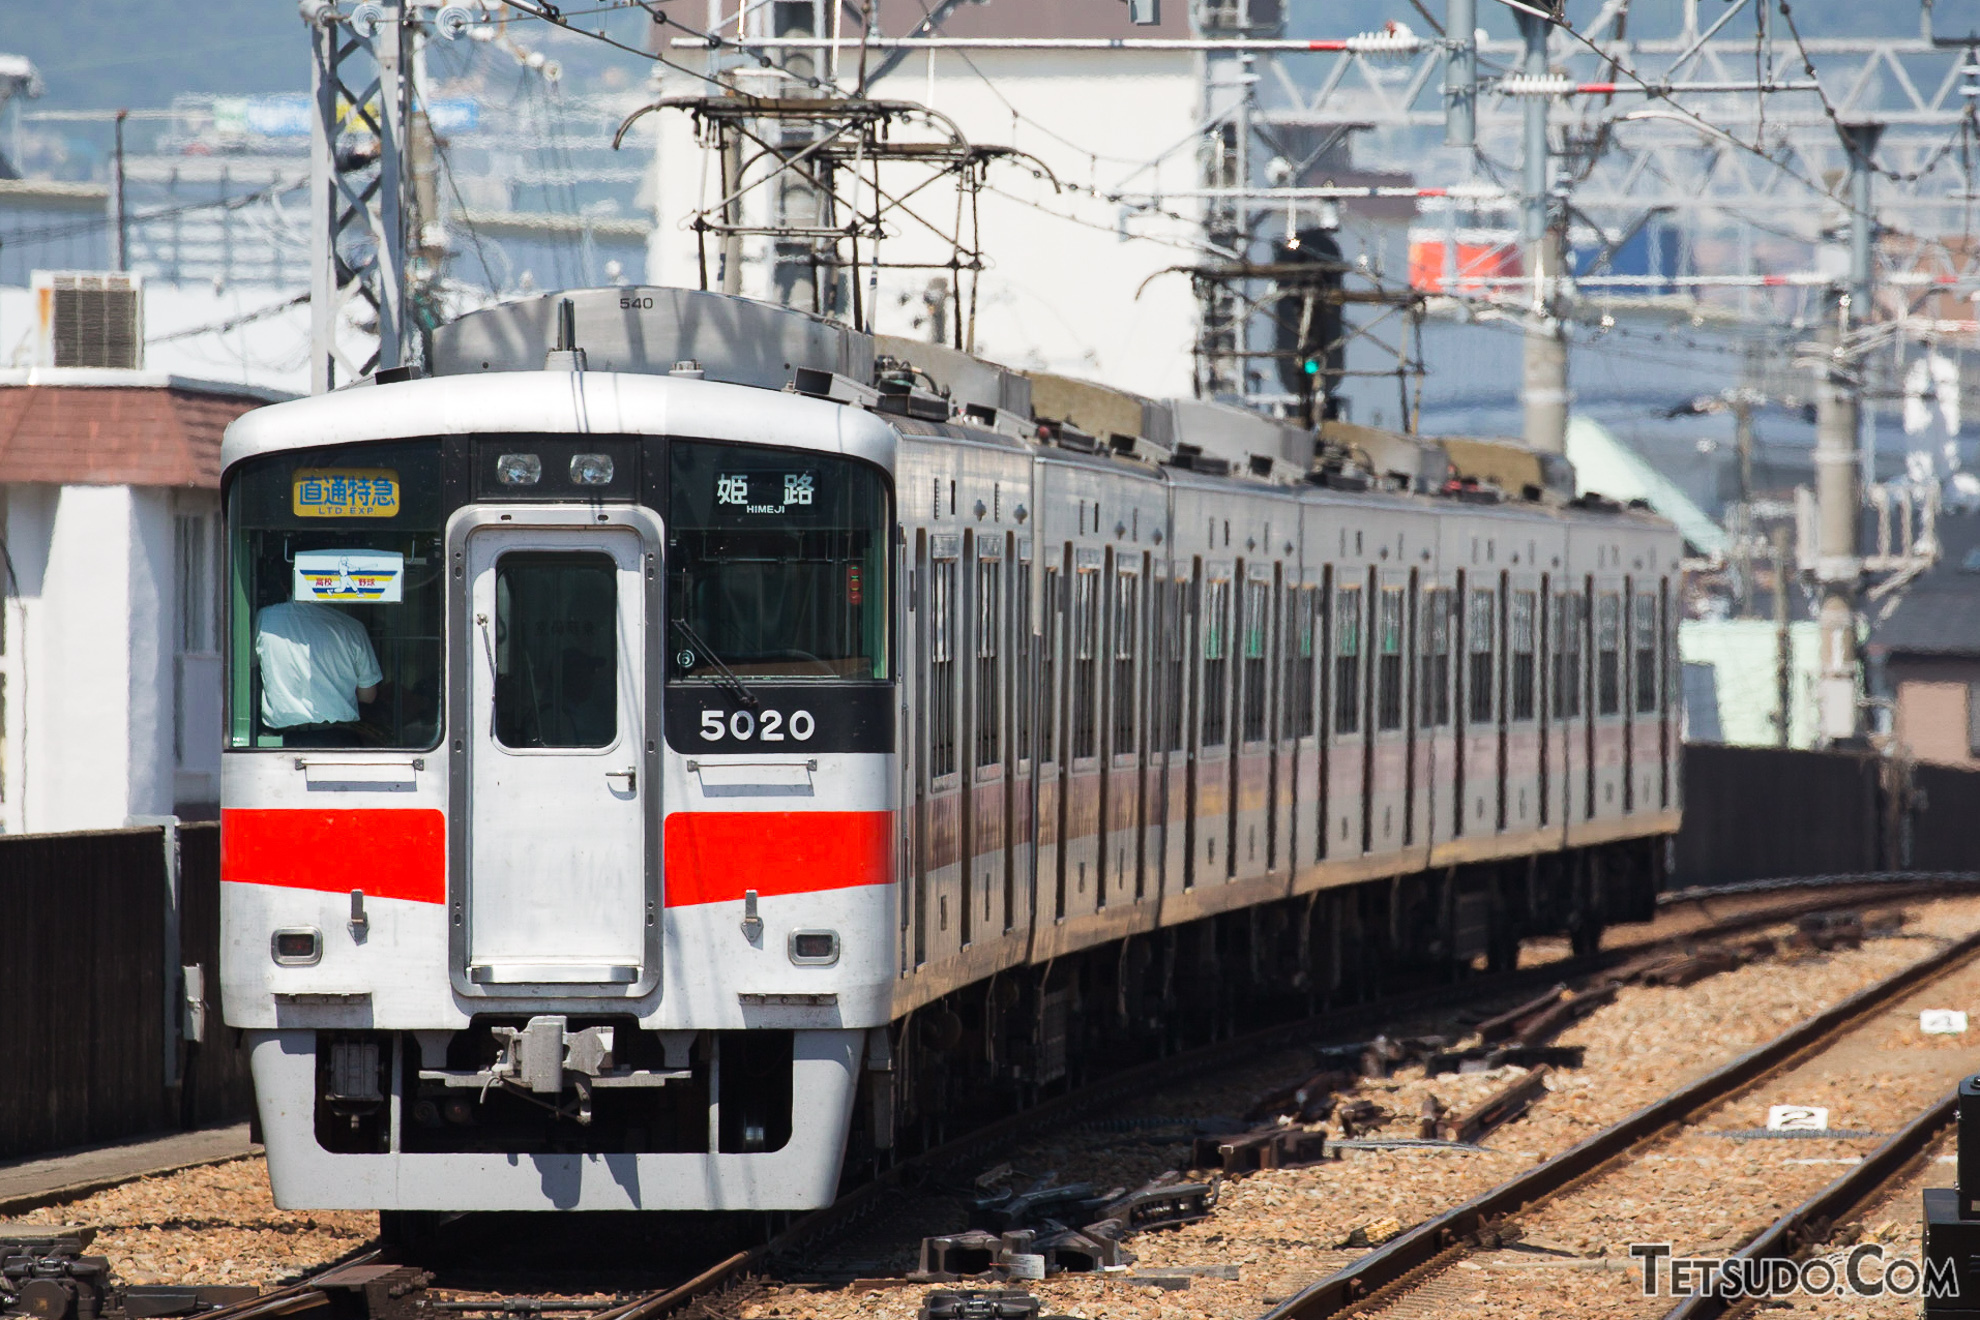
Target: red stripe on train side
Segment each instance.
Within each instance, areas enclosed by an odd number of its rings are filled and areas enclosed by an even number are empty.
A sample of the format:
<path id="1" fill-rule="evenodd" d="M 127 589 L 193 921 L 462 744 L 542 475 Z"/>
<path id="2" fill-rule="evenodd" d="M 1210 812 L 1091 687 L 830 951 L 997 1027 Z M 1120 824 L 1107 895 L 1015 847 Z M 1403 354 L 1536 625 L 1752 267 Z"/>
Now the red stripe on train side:
<path id="1" fill-rule="evenodd" d="M 764 897 L 891 883 L 895 825 L 894 812 L 722 812 L 696 811 L 673 813 L 665 819 L 665 903 L 670 907 L 741 900 L 749 889 Z"/>
<path id="2" fill-rule="evenodd" d="M 445 816 L 439 809 L 354 810 L 290 809 L 232 809 L 221 812 L 221 880 L 330 892 L 364 891 L 370 897 L 444 903 L 446 887 Z"/>

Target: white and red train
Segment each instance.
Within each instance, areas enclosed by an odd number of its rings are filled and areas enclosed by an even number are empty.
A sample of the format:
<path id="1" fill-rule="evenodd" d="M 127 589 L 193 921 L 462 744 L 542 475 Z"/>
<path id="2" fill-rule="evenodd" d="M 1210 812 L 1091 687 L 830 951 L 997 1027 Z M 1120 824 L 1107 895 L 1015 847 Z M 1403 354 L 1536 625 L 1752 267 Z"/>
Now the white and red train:
<path id="1" fill-rule="evenodd" d="M 1512 956 L 1522 935 L 1566 931 L 1586 947 L 1606 922 L 1647 916 L 1679 809 L 1675 628 L 1681 540 L 1666 522 L 1607 502 L 1441 488 L 1442 451 L 1427 482 L 1308 475 L 1312 436 L 1226 408 L 1145 401 L 705 292 L 621 288 L 559 295 L 467 316 L 437 334 L 432 377 L 371 383 L 246 414 L 224 440 L 230 646 L 222 818 L 225 1020 L 247 1033 L 274 1191 L 281 1205 L 391 1210 L 804 1208 L 830 1201 L 846 1166 L 1074 1079 L 1083 1067 L 1215 1035 L 1236 1023 L 1358 994 L 1386 975 Z"/>

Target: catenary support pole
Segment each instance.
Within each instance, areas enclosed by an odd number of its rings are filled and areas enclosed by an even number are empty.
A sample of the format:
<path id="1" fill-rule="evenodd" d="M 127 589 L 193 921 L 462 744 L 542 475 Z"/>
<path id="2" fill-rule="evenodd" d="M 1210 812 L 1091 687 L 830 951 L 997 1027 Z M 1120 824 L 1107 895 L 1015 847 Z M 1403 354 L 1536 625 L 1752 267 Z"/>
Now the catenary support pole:
<path id="1" fill-rule="evenodd" d="M 1476 143 L 1476 87 L 1477 83 L 1476 0 L 1447 0 L 1445 32 L 1447 47 L 1444 87 L 1445 109 L 1445 146 L 1471 148 Z"/>
<path id="2" fill-rule="evenodd" d="M 1861 496 L 1858 466 L 1858 433 L 1861 425 L 1859 363 L 1851 361 L 1847 349 L 1848 326 L 1866 320 L 1870 310 L 1870 159 L 1882 130 L 1878 124 L 1840 125 L 1850 161 L 1850 272 L 1846 292 L 1832 299 L 1821 324 L 1815 386 L 1817 412 L 1815 466 L 1818 524 L 1816 575 L 1819 586 L 1819 733 L 1823 742 L 1832 744 L 1856 738 L 1861 730 L 1855 605 L 1861 570 L 1859 532 Z"/>
<path id="3" fill-rule="evenodd" d="M 1522 395 L 1525 444 L 1543 453 L 1565 454 L 1568 412 L 1567 351 L 1560 311 L 1559 281 L 1563 273 L 1563 237 L 1551 207 L 1551 169 L 1547 132 L 1549 97 L 1528 97 L 1525 106 L 1521 224 L 1522 246 L 1527 258 L 1531 297 L 1525 325 Z M 1525 47 L 1521 72 L 1530 78 L 1547 77 L 1549 21 L 1522 11 L 1517 14 Z"/>
<path id="4" fill-rule="evenodd" d="M 112 167 L 111 205 L 113 210 L 112 237 L 114 248 L 112 266 L 115 271 L 124 272 L 129 269 L 129 230 L 127 214 L 125 154 L 125 122 L 129 111 L 120 108 L 114 116 L 114 145 Z"/>

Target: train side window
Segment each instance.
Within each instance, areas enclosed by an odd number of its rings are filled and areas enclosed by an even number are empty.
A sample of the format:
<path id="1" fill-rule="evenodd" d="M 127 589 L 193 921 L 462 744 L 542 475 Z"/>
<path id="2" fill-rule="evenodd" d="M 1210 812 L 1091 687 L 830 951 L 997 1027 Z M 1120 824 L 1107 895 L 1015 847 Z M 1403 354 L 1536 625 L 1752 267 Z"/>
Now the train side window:
<path id="1" fill-rule="evenodd" d="M 1058 567 L 1047 567 L 1044 576 L 1044 605 L 1042 670 L 1040 688 L 1040 708 L 1041 724 L 1039 740 L 1041 762 L 1052 763 L 1058 759 L 1059 731 L 1058 722 L 1061 705 L 1059 677 L 1062 672 L 1063 620 L 1063 573 Z"/>
<path id="2" fill-rule="evenodd" d="M 1226 742 L 1228 693 L 1227 630 L 1230 594 L 1229 583 L 1225 581 L 1209 581 L 1204 584 L 1202 593 L 1201 626 L 1203 664 L 1201 745 L 1205 747 L 1221 746 Z"/>
<path id="3" fill-rule="evenodd" d="M 1514 721 L 1530 720 L 1536 715 L 1536 624 L 1537 594 L 1531 591 L 1517 591 L 1512 594 L 1509 625 L 1510 674 L 1511 690 L 1509 695 L 1510 717 Z"/>
<path id="4" fill-rule="evenodd" d="M 1419 636 L 1422 664 L 1419 722 L 1428 728 L 1442 727 L 1450 722 L 1450 591 L 1444 588 L 1431 588 L 1423 593 Z"/>
<path id="5" fill-rule="evenodd" d="M 1099 602 L 1098 595 L 1098 572 L 1082 569 L 1075 574 L 1073 608 L 1073 687 L 1071 756 L 1076 759 L 1097 755 L 1097 700 Z"/>
<path id="6" fill-rule="evenodd" d="M 1654 713 L 1658 708 L 1659 682 L 1659 658 L 1656 596 L 1647 592 L 1636 593 L 1632 615 L 1634 648 L 1635 710 L 1640 713 Z"/>
<path id="7" fill-rule="evenodd" d="M 1621 602 L 1618 593 L 1609 592 L 1600 594 L 1596 603 L 1596 661 L 1597 715 L 1606 716 L 1618 714 L 1621 702 L 1620 673 L 1620 654 Z"/>
<path id="8" fill-rule="evenodd" d="M 1466 677 L 1468 690 L 1467 719 L 1474 724 L 1490 723 L 1494 717 L 1495 704 L 1493 692 L 1496 612 L 1496 592 L 1486 589 L 1473 589 L 1469 598 L 1466 632 L 1469 665 Z"/>
<path id="9" fill-rule="evenodd" d="M 1016 734 L 1016 757 L 1023 762 L 1033 757 L 1034 725 L 1036 702 L 1031 686 L 1034 649 L 1031 610 L 1031 563 L 1021 559 L 1013 577 L 1017 655 L 1012 680 Z"/>
<path id="10" fill-rule="evenodd" d="M 976 764 L 980 767 L 996 766 L 1002 761 L 1001 716 L 1002 685 L 1000 681 L 999 646 L 1002 628 L 1001 560 L 979 558 L 976 572 L 976 739 Z"/>
<path id="11" fill-rule="evenodd" d="M 1315 620 L 1314 616 L 1315 590 L 1307 587 L 1298 587 L 1286 593 L 1288 643 L 1285 649 L 1287 667 L 1282 725 L 1283 735 L 1289 738 L 1303 738 L 1313 734 L 1315 717 L 1314 700 L 1316 688 L 1314 669 Z"/>
<path id="12" fill-rule="evenodd" d="M 1337 589 L 1334 599 L 1334 733 L 1353 734 L 1360 729 L 1360 669 L 1362 617 L 1362 590 L 1357 585 Z"/>
<path id="13" fill-rule="evenodd" d="M 1113 628 L 1113 672 L 1110 679 L 1112 712 L 1110 752 L 1116 754 L 1136 751 L 1135 704 L 1136 690 L 1134 661 L 1140 614 L 1139 576 L 1119 571 L 1116 575 Z"/>
<path id="14" fill-rule="evenodd" d="M 930 776 L 937 779 L 957 772 L 956 686 L 957 614 L 956 594 L 958 565 L 953 558 L 933 562 L 930 575 Z"/>
<path id="15" fill-rule="evenodd" d="M 1242 738 L 1245 742 L 1263 741 L 1267 733 L 1267 645 L 1269 629 L 1270 584 L 1262 581 L 1247 581 L 1244 587 L 1243 616 L 1244 704 Z"/>
<path id="16" fill-rule="evenodd" d="M 1405 701 L 1403 687 L 1404 672 L 1403 655 L 1405 611 L 1404 588 L 1386 587 L 1381 590 L 1378 605 L 1377 628 L 1377 728 L 1384 731 L 1400 729 L 1403 723 Z"/>

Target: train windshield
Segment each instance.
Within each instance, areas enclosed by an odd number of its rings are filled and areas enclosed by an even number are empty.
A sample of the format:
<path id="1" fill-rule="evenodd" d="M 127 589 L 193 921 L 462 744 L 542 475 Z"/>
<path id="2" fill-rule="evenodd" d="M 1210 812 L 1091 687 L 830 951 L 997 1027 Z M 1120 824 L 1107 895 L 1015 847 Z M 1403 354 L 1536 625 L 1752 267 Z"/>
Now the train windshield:
<path id="1" fill-rule="evenodd" d="M 879 470 L 854 460 L 814 453 L 676 440 L 671 443 L 668 542 L 669 676 L 678 679 L 713 679 L 725 669 L 744 679 L 883 679 L 888 677 L 888 505 L 886 484 Z"/>
<path id="2" fill-rule="evenodd" d="M 437 743 L 441 707 L 443 579 L 441 458 L 438 440 L 293 451 L 242 463 L 227 493 L 231 550 L 228 745 L 239 748 L 291 747 L 429 749 Z"/>

